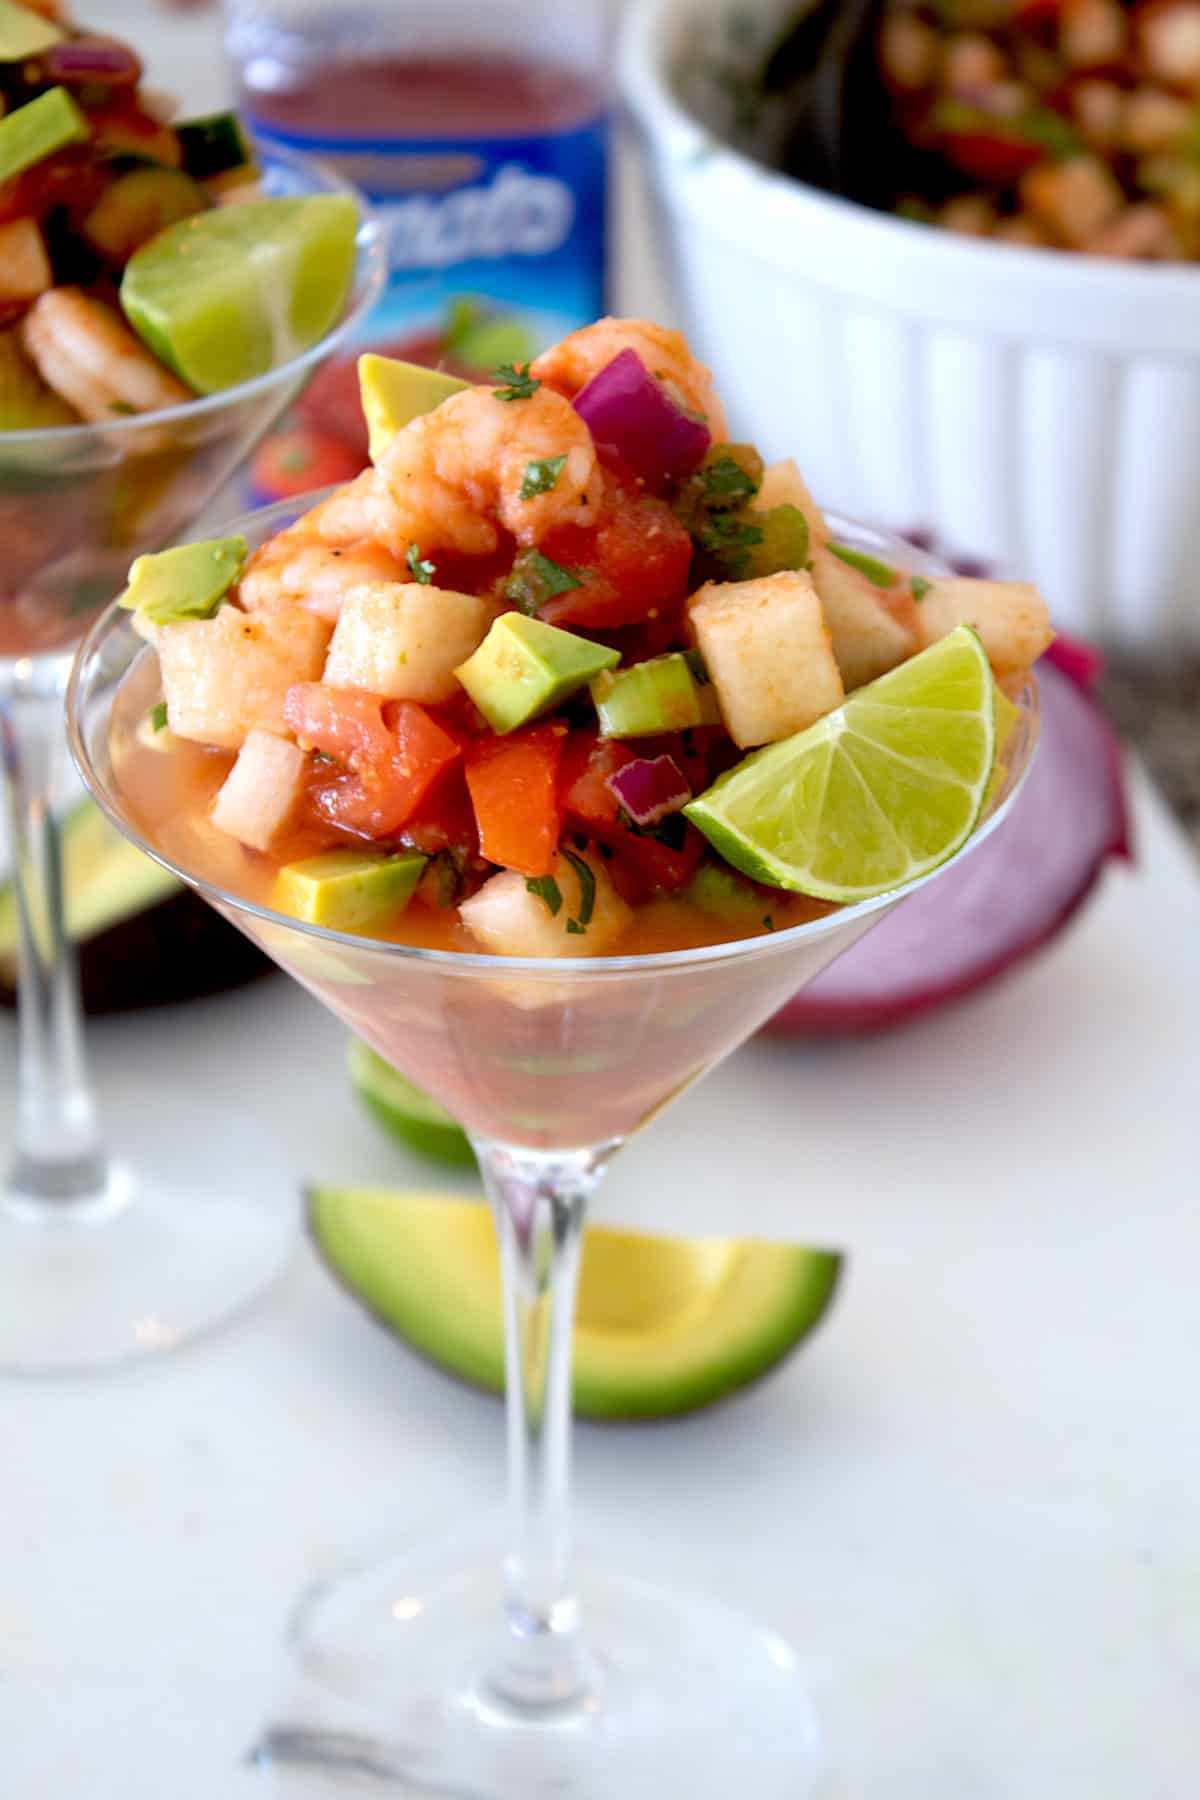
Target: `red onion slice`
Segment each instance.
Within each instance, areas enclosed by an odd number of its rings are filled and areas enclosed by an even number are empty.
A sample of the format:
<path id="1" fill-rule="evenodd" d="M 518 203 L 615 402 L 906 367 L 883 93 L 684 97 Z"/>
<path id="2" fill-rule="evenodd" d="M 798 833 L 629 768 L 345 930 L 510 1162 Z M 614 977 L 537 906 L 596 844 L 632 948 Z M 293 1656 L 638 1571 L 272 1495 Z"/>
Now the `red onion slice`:
<path id="1" fill-rule="evenodd" d="M 587 424 L 596 443 L 611 447 L 635 476 L 655 488 L 690 474 L 701 464 L 713 440 L 707 426 L 680 407 L 632 349 L 624 350 L 605 366 L 576 397 L 574 407 Z"/>
<path id="2" fill-rule="evenodd" d="M 778 1013 L 766 1029 L 789 1035 L 831 1036 L 878 1031 L 898 1025 L 973 991 L 1037 951 L 1058 933 L 1088 897 L 1109 857 L 1129 857 L 1129 832 L 1118 744 L 1102 712 L 1075 681 L 1044 661 L 1039 668 L 1042 717 L 1039 756 L 1012 813 L 984 844 L 903 904 Z"/>
<path id="3" fill-rule="evenodd" d="M 678 811 L 692 799 L 691 787 L 671 756 L 664 754 L 652 759 L 634 759 L 608 777 L 605 784 L 635 825 L 644 828 L 655 826 L 670 814 Z"/>
<path id="4" fill-rule="evenodd" d="M 95 83 L 107 86 L 132 86 L 138 83 L 142 74 L 142 64 L 135 52 L 127 45 L 117 40 L 89 36 L 64 41 L 50 48 L 41 59 L 51 80 L 68 86 Z"/>

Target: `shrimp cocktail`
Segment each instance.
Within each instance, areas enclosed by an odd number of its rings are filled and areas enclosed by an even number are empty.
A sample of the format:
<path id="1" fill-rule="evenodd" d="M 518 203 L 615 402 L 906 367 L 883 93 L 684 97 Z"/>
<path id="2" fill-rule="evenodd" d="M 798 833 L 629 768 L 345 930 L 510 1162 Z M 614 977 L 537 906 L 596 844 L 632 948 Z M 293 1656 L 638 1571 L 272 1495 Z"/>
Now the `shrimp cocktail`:
<path id="1" fill-rule="evenodd" d="M 766 467 L 751 444 L 730 441 L 720 399 L 678 332 L 610 318 L 480 386 L 374 356 L 360 362 L 372 466 L 341 490 L 246 520 L 220 538 L 137 560 L 124 593 L 80 654 L 73 702 L 80 766 L 118 823 L 212 900 L 381 1053 L 455 1112 L 471 1134 L 498 1217 L 506 1279 L 513 1541 L 505 1572 L 508 1630 L 487 1650 L 491 1584 L 460 1551 L 433 1573 L 393 1560 L 327 1586 L 305 1607 L 297 1636 L 314 1682 L 267 1738 L 264 1754 L 323 1764 L 361 1755 L 465 1793 L 803 1793 L 815 1751 L 783 1647 L 699 1603 L 605 1580 L 582 1627 L 568 1570 L 565 1504 L 571 1306 L 583 1208 L 618 1143 L 730 1050 L 919 881 L 965 849 L 1003 810 L 1027 767 L 1035 734 L 1031 666 L 1052 638 L 1044 604 L 1026 584 L 953 579 L 903 545 L 823 515 L 792 461 Z"/>
<path id="2" fill-rule="evenodd" d="M 289 152 L 262 164 L 233 113 L 190 119 L 142 84 L 142 63 L 132 46 L 68 21 L 57 6 L 0 0 L 0 709 L 11 856 L 19 922 L 20 1063 L 12 1161 L 0 1191 L 0 1370 L 79 1369 L 174 1345 L 236 1309 L 278 1269 L 289 1225 L 256 1202 L 244 1218 L 222 1173 L 213 1209 L 204 1179 L 173 1189 L 174 1172 L 114 1165 L 104 1145 L 82 1051 L 78 987 L 64 926 L 63 857 L 55 820 L 62 761 L 62 695 L 73 645 L 122 585 L 133 554 L 158 547 L 185 529 L 298 391 L 308 373 L 353 327 L 382 285 L 382 247 L 357 198 L 338 180 Z M 180 1211 L 195 1242 L 181 1253 Z"/>

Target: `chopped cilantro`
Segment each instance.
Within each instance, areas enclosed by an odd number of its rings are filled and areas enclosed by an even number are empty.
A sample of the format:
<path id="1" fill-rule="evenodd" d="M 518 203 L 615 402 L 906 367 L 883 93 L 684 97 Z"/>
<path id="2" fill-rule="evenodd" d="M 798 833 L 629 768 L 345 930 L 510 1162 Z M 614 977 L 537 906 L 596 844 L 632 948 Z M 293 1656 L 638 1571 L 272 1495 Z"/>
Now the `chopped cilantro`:
<path id="1" fill-rule="evenodd" d="M 897 571 L 889 565 L 863 552 L 830 541 L 829 548 L 843 563 L 861 573 L 876 586 L 887 588 L 895 585 L 898 579 Z"/>
<path id="2" fill-rule="evenodd" d="M 722 565 L 736 578 L 744 573 L 749 562 L 751 551 L 763 541 L 763 530 L 760 526 L 735 515 L 717 514 L 699 531 L 700 548 Z"/>
<path id="3" fill-rule="evenodd" d="M 775 928 L 773 917 L 769 914 L 763 916 L 762 923 L 765 928 L 768 932 L 773 932 Z"/>
<path id="4" fill-rule="evenodd" d="M 496 381 L 503 384 L 496 389 L 495 397 L 502 402 L 511 402 L 531 398 L 542 385 L 540 380 L 531 376 L 531 364 L 527 363 L 523 366 L 504 362 L 495 372 Z"/>
<path id="5" fill-rule="evenodd" d="M 715 509 L 726 507 L 736 509 L 744 505 L 757 493 L 761 483 L 761 474 L 757 475 L 752 467 L 748 467 L 734 455 L 723 449 L 700 470 L 700 479 L 706 501 Z"/>
<path id="6" fill-rule="evenodd" d="M 563 905 L 563 898 L 560 888 L 552 876 L 526 878 L 526 887 L 528 892 L 542 900 L 547 907 L 552 917 L 556 917 Z"/>
<path id="7" fill-rule="evenodd" d="M 152 730 L 156 733 L 164 729 L 168 722 L 167 705 L 165 701 L 160 701 L 151 709 L 149 717 Z"/>
<path id="8" fill-rule="evenodd" d="M 711 677 L 701 652 L 697 647 L 684 651 L 684 659 L 692 676 L 699 686 L 711 686 Z M 690 748 L 690 730 L 683 733 L 686 748 Z"/>
<path id="9" fill-rule="evenodd" d="M 913 600 L 920 602 L 928 592 L 932 584 L 928 579 L 918 575 L 913 575 L 910 583 Z"/>
<path id="10" fill-rule="evenodd" d="M 540 460 L 530 461 L 526 466 L 525 474 L 519 493 L 520 500 L 527 501 L 553 490 L 568 460 L 567 453 Z"/>
<path id="11" fill-rule="evenodd" d="M 562 567 L 536 549 L 518 554 L 505 589 L 505 598 L 525 614 L 533 616 L 548 600 L 583 586 L 583 573 Z"/>
<path id="12" fill-rule="evenodd" d="M 438 904 L 440 909 L 445 910 L 457 902 L 461 889 L 461 875 L 453 855 L 449 852 L 440 852 L 434 860 L 437 872 Z"/>
<path id="13" fill-rule="evenodd" d="M 562 853 L 576 873 L 580 887 L 580 902 L 578 927 L 581 931 L 590 923 L 594 912 L 596 893 L 596 884 L 595 875 L 586 861 L 571 851 L 564 849 Z M 569 931 L 576 921 L 568 921 Z"/>
<path id="14" fill-rule="evenodd" d="M 436 570 L 436 565 L 428 560 L 421 560 L 420 545 L 414 542 L 409 548 L 406 555 L 407 565 L 417 583 L 428 585 L 432 583 Z"/>
<path id="15" fill-rule="evenodd" d="M 584 935 L 586 932 L 586 927 L 576 919 L 568 919 L 566 923 L 566 930 L 569 935 Z"/>

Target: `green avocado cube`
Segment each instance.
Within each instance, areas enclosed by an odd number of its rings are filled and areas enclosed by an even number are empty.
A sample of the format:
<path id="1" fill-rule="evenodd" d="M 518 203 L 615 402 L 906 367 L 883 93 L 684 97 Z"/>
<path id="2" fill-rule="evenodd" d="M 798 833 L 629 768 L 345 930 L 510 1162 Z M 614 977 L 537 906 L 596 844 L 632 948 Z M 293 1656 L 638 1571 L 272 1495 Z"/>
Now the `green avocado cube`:
<path id="1" fill-rule="evenodd" d="M 414 852 L 391 856 L 381 853 L 348 849 L 335 850 L 284 866 L 278 874 L 273 900 L 275 908 L 301 921 L 338 931 L 357 933 L 387 915 L 398 916 L 406 909 L 429 859 Z"/>
<path id="2" fill-rule="evenodd" d="M 751 885 L 731 870 L 721 865 L 706 862 L 699 868 L 686 889 L 686 897 L 691 904 L 707 914 L 731 922 L 741 922 L 762 913 L 762 898 Z"/>
<path id="3" fill-rule="evenodd" d="M 64 87 L 54 87 L 0 119 L 0 183 L 5 182 L 69 144 L 87 140 L 91 131 L 85 116 Z"/>
<path id="4" fill-rule="evenodd" d="M 153 625 L 164 625 L 188 619 L 210 618 L 242 572 L 247 556 L 247 542 L 242 536 L 193 543 L 136 558 L 131 567 L 128 586 L 119 599 L 120 606 L 139 613 Z"/>
<path id="5" fill-rule="evenodd" d="M 62 41 L 65 34 L 54 22 L 11 0 L 0 0 L 0 63 L 18 62 L 38 55 Z"/>
<path id="6" fill-rule="evenodd" d="M 628 738 L 680 731 L 720 722 L 714 688 L 697 680 L 686 654 L 672 653 L 601 675 L 590 685 L 604 738 Z"/>
<path id="7" fill-rule="evenodd" d="M 357 359 L 361 399 L 369 434 L 369 452 L 372 462 L 377 462 L 396 434 L 415 419 L 436 409 L 444 400 L 469 387 L 469 383 L 437 370 L 372 353 L 365 353 Z"/>
<path id="8" fill-rule="evenodd" d="M 496 619 L 478 650 L 454 671 L 459 681 L 498 734 L 505 734 L 550 710 L 619 662 L 619 652 L 595 644 L 572 633 L 512 611 Z"/>

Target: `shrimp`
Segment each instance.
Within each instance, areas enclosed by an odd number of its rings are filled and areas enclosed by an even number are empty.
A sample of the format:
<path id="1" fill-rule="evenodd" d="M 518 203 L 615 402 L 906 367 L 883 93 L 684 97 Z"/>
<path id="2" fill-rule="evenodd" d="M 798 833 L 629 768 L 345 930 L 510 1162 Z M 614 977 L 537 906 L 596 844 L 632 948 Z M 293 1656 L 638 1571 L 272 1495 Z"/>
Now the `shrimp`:
<path id="1" fill-rule="evenodd" d="M 363 582 L 409 582 L 412 578 L 401 557 L 376 539 L 375 515 L 381 503 L 379 477 L 369 468 L 260 547 L 250 559 L 239 583 L 239 598 L 246 609 L 255 613 L 295 605 L 336 624 L 345 594 Z"/>
<path id="2" fill-rule="evenodd" d="M 558 525 L 589 523 L 596 514 L 602 491 L 602 476 L 588 427 L 567 400 L 547 387 L 514 402 L 498 399 L 496 390 L 476 386 L 456 394 L 400 431 L 378 461 L 379 487 L 366 497 L 374 536 L 399 556 L 413 543 L 473 555 L 488 555 L 498 546 L 500 525 L 525 546 L 533 546 Z"/>
<path id="3" fill-rule="evenodd" d="M 728 435 L 723 407 L 714 389 L 711 371 L 693 358 L 683 334 L 645 320 L 606 318 L 576 331 L 535 358 L 531 370 L 534 376 L 573 397 L 623 350 L 633 349 L 652 373 L 662 379 L 688 409 L 702 415 L 717 441 L 724 441 Z"/>
<path id="4" fill-rule="evenodd" d="M 194 397 L 189 389 L 169 373 L 129 330 L 114 309 L 72 287 L 59 287 L 42 294 L 30 309 L 21 326 L 23 344 L 45 383 L 89 422 L 109 422 L 117 415 L 151 412 L 183 403 Z"/>

